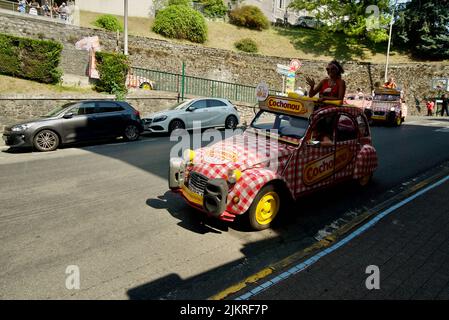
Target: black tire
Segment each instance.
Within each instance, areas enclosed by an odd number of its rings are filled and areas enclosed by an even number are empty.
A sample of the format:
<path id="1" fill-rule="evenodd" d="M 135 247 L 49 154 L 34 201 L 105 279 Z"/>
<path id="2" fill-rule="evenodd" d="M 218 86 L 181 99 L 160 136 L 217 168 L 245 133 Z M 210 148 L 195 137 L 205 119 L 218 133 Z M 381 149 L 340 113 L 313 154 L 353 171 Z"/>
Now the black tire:
<path id="1" fill-rule="evenodd" d="M 248 211 L 248 217 L 250 226 L 255 230 L 263 230 L 269 228 L 272 224 L 277 215 L 278 215 L 282 205 L 281 201 L 282 197 L 279 191 L 272 183 L 263 187 L 256 196 L 253 201 Z M 274 209 L 275 212 L 270 216 L 271 218 L 267 221 L 261 223 L 260 218 L 260 214 L 257 213 L 257 209 L 258 205 L 262 198 L 269 194 L 273 194 L 277 195 L 277 208 Z"/>
<path id="2" fill-rule="evenodd" d="M 175 119 L 171 121 L 169 125 L 169 133 L 173 132 L 174 130 L 181 129 L 185 129 L 185 125 L 183 121 L 178 119 Z"/>
<path id="3" fill-rule="evenodd" d="M 225 126 L 225 128 L 228 129 L 235 129 L 237 126 L 238 122 L 237 118 L 233 115 L 226 117 Z"/>
<path id="4" fill-rule="evenodd" d="M 357 178 L 357 183 L 360 187 L 364 187 L 368 185 L 372 180 L 373 174 L 369 174 L 371 175 L 367 175 L 362 177 L 358 179 Z"/>
<path id="5" fill-rule="evenodd" d="M 303 22 L 299 25 L 304 28 L 308 28 L 308 25 L 304 22 Z"/>
<path id="6" fill-rule="evenodd" d="M 35 148 L 39 151 L 44 152 L 53 151 L 57 149 L 60 143 L 60 139 L 57 133 L 53 131 L 48 129 L 45 129 L 40 131 L 34 136 L 33 140 L 33 144 Z"/>
<path id="7" fill-rule="evenodd" d="M 135 124 L 128 124 L 125 128 L 123 136 L 126 141 L 135 141 L 139 138 L 140 134 L 139 129 Z"/>

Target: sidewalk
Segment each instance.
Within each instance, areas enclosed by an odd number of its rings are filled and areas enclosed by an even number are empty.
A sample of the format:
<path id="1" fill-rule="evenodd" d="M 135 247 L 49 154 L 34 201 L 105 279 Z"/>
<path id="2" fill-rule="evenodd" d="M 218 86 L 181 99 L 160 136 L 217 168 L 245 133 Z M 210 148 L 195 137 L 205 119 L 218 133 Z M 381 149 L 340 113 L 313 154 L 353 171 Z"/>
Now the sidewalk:
<path id="1" fill-rule="evenodd" d="M 449 299 L 449 182 L 446 181 L 399 208 L 391 212 L 372 226 L 346 243 L 341 239 L 325 251 L 305 260 L 309 262 L 317 258 L 309 267 L 294 274 L 291 269 L 282 271 L 262 280 L 244 292 L 240 292 L 232 299 L 271 300 L 339 299 Z M 368 278 L 373 279 L 373 271 L 365 272 L 370 264 L 379 267 L 379 279 L 380 289 L 367 290 L 366 283 Z M 304 267 L 304 261 L 299 264 L 299 271 Z"/>

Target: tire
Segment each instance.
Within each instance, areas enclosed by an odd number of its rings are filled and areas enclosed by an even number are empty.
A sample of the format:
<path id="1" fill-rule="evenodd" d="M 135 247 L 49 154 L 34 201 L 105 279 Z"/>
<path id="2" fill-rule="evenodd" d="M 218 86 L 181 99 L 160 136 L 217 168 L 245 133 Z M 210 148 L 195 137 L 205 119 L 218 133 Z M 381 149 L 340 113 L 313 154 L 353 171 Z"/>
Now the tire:
<path id="1" fill-rule="evenodd" d="M 225 128 L 228 129 L 235 129 L 237 127 L 238 121 L 236 117 L 232 115 L 226 118 L 225 124 Z"/>
<path id="2" fill-rule="evenodd" d="M 169 125 L 169 133 L 173 132 L 174 130 L 181 129 L 185 129 L 185 125 L 182 120 L 176 119 L 175 119 L 171 121 Z"/>
<path id="3" fill-rule="evenodd" d="M 139 138 L 140 134 L 138 127 L 134 124 L 128 124 L 125 128 L 123 138 L 127 141 L 135 141 Z"/>
<path id="4" fill-rule="evenodd" d="M 57 149 L 60 143 L 60 140 L 58 134 L 51 130 L 45 129 L 40 131 L 34 136 L 33 140 L 33 144 L 35 148 L 39 151 L 44 152 L 53 151 Z"/>
<path id="5" fill-rule="evenodd" d="M 303 22 L 299 25 L 304 28 L 308 28 L 308 25 L 304 22 Z"/>
<path id="6" fill-rule="evenodd" d="M 274 185 L 269 184 L 263 187 L 259 192 L 255 198 L 249 209 L 248 213 L 249 223 L 251 227 L 255 230 L 263 230 L 269 228 L 274 220 L 278 214 L 280 210 L 281 204 L 281 197 L 278 192 Z"/>
<path id="7" fill-rule="evenodd" d="M 148 90 L 153 90 L 153 89 L 150 83 L 146 82 L 145 82 L 141 84 L 140 87 L 141 89 Z"/>
<path id="8" fill-rule="evenodd" d="M 400 115 L 396 118 L 396 122 L 395 125 L 399 127 L 402 124 L 403 120 L 401 115 Z"/>

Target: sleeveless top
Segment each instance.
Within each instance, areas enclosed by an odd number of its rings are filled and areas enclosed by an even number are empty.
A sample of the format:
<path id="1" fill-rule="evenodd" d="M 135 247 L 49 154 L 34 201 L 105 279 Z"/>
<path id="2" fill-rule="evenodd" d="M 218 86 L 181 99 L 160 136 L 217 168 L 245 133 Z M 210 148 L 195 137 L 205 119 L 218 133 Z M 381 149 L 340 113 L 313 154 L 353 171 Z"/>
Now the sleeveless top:
<path id="1" fill-rule="evenodd" d="M 332 86 L 329 85 L 329 79 L 325 80 L 320 91 L 320 97 L 325 97 L 332 96 L 334 97 L 338 96 L 338 92 L 340 84 L 340 82 L 343 80 L 340 78 L 336 80 L 334 85 Z"/>

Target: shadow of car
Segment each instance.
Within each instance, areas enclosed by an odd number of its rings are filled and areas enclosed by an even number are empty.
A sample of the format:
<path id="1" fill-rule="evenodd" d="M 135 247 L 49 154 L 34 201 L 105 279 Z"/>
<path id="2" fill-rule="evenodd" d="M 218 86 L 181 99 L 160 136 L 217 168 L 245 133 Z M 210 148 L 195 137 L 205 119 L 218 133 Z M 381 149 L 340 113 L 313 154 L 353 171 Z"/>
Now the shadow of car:
<path id="1" fill-rule="evenodd" d="M 26 121 L 5 127 L 3 134 L 3 139 L 6 145 L 12 147 L 33 147 L 39 151 L 53 151 L 63 144 L 88 141 L 122 136 L 126 141 L 134 141 L 138 139 L 143 130 L 143 125 L 139 112 L 126 102 L 119 101 L 95 100 L 68 103 L 62 106 L 56 108 L 45 115 L 39 118 Z"/>
<path id="2" fill-rule="evenodd" d="M 154 133 L 170 133 L 177 129 L 193 129 L 194 125 L 198 122 L 202 128 L 224 127 L 227 129 L 235 129 L 240 122 L 240 118 L 237 109 L 229 100 L 220 98 L 197 98 L 183 101 L 176 104 L 169 109 L 152 114 L 143 118 L 144 126 L 145 130 Z"/>

